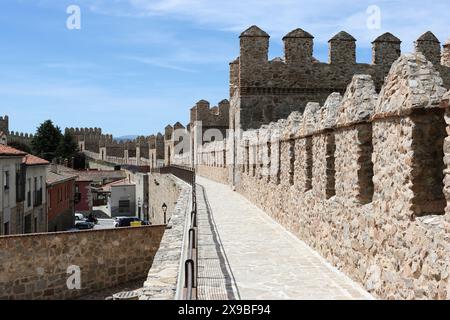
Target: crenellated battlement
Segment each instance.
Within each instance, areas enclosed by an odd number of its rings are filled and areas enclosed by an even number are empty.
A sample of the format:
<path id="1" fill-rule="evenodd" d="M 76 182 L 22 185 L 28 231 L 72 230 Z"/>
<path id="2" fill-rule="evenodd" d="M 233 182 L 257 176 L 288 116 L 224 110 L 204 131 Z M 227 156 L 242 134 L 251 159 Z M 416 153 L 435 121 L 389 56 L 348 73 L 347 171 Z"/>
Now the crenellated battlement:
<path id="1" fill-rule="evenodd" d="M 100 128 L 66 128 L 65 131 L 70 133 L 75 136 L 92 135 L 102 135 L 102 129 Z"/>
<path id="2" fill-rule="evenodd" d="M 24 144 L 28 146 L 31 146 L 31 143 L 34 136 L 31 134 L 19 132 L 12 131 L 6 136 L 8 136 L 7 139 L 8 143 L 17 143 Z"/>
<path id="3" fill-rule="evenodd" d="M 231 119 L 236 119 L 235 127 L 243 129 L 257 128 L 261 125 L 287 117 L 293 111 L 303 111 L 309 101 L 313 101 L 323 104 L 331 92 L 344 93 L 354 74 L 366 74 L 372 77 L 377 93 L 381 90 L 385 77 L 388 73 L 393 62 L 399 58 L 401 53 L 400 46 L 402 41 L 390 33 L 386 33 L 376 38 L 372 43 L 372 64 L 356 63 L 356 39 L 346 32 L 341 31 L 329 40 L 329 61 L 325 63 L 319 61 L 313 57 L 314 37 L 303 29 L 296 29 L 290 32 L 283 38 L 285 57 L 268 60 L 269 42 L 270 36 L 256 26 L 252 26 L 240 35 L 240 57 L 230 64 L 230 92 L 232 99 L 239 99 L 240 109 L 231 108 L 232 113 L 240 112 L 239 116 L 233 114 Z M 415 44 L 416 52 L 422 52 L 428 60 L 432 62 L 441 75 L 445 88 L 450 88 L 450 57 L 450 46 L 445 46 L 441 56 L 441 47 L 439 41 L 430 31 L 418 38 Z"/>
<path id="4" fill-rule="evenodd" d="M 218 106 L 210 107 L 210 103 L 205 100 L 201 100 L 193 107 L 191 109 L 190 123 L 191 127 L 194 126 L 196 121 L 201 121 L 203 126 L 210 127 L 229 127 L 229 113 L 230 105 L 229 100 L 225 99 L 218 103 Z"/>

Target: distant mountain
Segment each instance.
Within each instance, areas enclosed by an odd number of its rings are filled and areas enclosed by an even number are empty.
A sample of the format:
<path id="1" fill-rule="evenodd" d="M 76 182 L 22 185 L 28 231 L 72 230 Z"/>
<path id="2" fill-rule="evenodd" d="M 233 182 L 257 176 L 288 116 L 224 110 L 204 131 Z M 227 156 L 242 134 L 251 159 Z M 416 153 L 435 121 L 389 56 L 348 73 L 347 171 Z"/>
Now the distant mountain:
<path id="1" fill-rule="evenodd" d="M 130 141 L 135 139 L 139 136 L 137 135 L 127 135 L 125 136 L 115 137 L 114 140 L 119 141 Z"/>

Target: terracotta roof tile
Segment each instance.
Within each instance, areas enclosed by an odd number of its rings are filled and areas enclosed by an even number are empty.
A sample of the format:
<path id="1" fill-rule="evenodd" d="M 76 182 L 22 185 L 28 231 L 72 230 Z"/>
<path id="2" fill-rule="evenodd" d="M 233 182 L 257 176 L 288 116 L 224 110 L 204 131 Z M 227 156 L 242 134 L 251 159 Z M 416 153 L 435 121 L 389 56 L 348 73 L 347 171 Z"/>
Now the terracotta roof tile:
<path id="1" fill-rule="evenodd" d="M 21 161 L 27 165 L 33 166 L 34 165 L 46 165 L 50 164 L 48 161 L 33 155 L 29 154 L 27 154 L 23 159 L 23 161 Z"/>
<path id="2" fill-rule="evenodd" d="M 17 149 L 13 148 L 9 146 L 4 145 L 0 145 L 0 156 L 25 156 L 26 154 L 26 153 Z"/>

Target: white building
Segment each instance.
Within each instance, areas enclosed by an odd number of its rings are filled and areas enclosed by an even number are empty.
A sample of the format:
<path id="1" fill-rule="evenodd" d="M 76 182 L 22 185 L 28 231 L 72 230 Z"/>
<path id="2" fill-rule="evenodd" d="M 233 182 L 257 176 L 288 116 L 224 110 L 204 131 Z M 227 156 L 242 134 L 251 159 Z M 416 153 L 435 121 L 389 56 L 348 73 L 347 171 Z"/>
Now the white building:
<path id="1" fill-rule="evenodd" d="M 137 170 L 138 166 L 134 168 L 126 168 L 125 170 L 127 174 L 128 178 L 130 182 L 135 184 L 135 189 L 136 199 L 135 203 L 136 207 L 135 211 L 138 218 L 149 221 L 150 220 L 149 213 L 149 183 L 148 185 L 149 178 L 149 174 L 146 172 L 141 172 Z"/>
<path id="2" fill-rule="evenodd" d="M 49 163 L 45 160 L 39 158 L 5 145 L 0 145 L 0 182 L 1 187 L 0 194 L 0 235 L 21 234 L 26 233 L 47 232 L 46 190 L 45 179 L 46 181 L 46 170 Z"/>
<path id="3" fill-rule="evenodd" d="M 26 177 L 24 210 L 23 227 L 24 225 L 23 233 L 30 233 L 47 232 L 48 230 L 47 208 L 46 203 L 47 192 L 46 187 L 46 179 L 47 169 L 49 165 L 49 162 L 45 160 L 32 155 L 26 155 L 23 162 L 26 164 Z"/>
<path id="4" fill-rule="evenodd" d="M 107 208 L 111 217 L 124 216 L 130 216 L 132 217 L 137 216 L 136 207 L 136 186 L 127 179 L 123 179 L 106 185 L 102 188 L 104 192 L 109 193 L 108 198 Z"/>
<path id="5" fill-rule="evenodd" d="M 0 144 L 0 184 L 1 188 L 0 193 L 0 235 L 4 235 L 15 234 L 17 229 L 20 228 L 20 217 L 17 213 L 17 205 L 18 207 L 17 199 L 19 195 L 16 191 L 18 184 L 16 178 L 21 170 L 23 157 L 27 154 L 20 151 L 2 144 Z"/>

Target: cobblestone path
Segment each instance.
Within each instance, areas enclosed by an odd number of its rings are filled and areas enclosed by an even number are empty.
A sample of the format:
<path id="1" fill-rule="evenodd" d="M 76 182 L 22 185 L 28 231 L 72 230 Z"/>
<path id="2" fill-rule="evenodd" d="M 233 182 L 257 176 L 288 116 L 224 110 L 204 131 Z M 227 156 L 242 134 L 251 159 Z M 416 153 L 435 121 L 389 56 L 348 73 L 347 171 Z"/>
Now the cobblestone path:
<path id="1" fill-rule="evenodd" d="M 371 295 L 356 283 L 333 267 L 323 258 L 303 242 L 287 231 L 246 199 L 226 186 L 198 176 L 197 183 L 204 187 L 206 199 L 200 198 L 202 187 L 197 190 L 199 219 L 199 298 L 204 300 L 211 299 L 273 299 L 277 300 L 286 299 L 372 299 Z M 210 209 L 208 213 L 208 202 Z"/>

